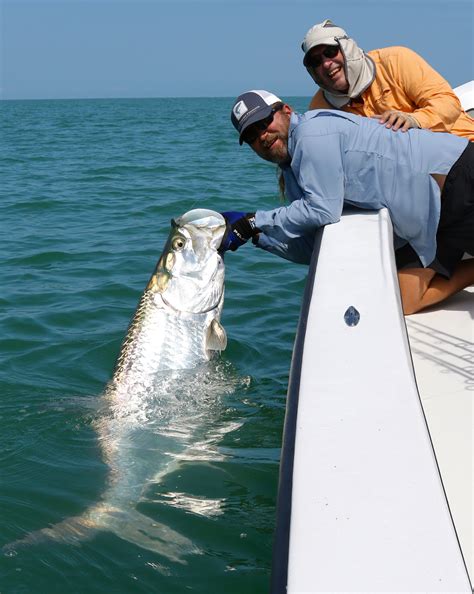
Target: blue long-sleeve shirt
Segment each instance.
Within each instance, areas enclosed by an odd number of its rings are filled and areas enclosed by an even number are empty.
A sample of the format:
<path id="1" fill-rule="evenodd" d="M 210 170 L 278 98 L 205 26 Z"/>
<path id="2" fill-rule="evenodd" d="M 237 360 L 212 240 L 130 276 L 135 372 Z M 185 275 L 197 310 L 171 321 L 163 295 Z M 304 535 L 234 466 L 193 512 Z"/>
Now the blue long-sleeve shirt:
<path id="1" fill-rule="evenodd" d="M 425 130 L 411 129 L 405 133 L 392 131 L 375 120 L 339 111 L 312 110 L 302 115 L 291 113 L 288 147 L 291 164 L 282 168 L 285 182 L 285 192 L 291 204 L 271 210 L 256 212 L 256 225 L 261 231 L 258 246 L 292 261 L 303 263 L 309 262 L 316 228 L 339 220 L 344 204 L 366 209 L 379 209 L 385 207 L 389 210 L 395 234 L 411 244 L 425 267 L 434 260 L 436 251 L 436 235 L 440 211 L 440 189 L 430 173 L 447 174 L 467 146 L 468 140 L 446 133 L 435 133 Z"/>

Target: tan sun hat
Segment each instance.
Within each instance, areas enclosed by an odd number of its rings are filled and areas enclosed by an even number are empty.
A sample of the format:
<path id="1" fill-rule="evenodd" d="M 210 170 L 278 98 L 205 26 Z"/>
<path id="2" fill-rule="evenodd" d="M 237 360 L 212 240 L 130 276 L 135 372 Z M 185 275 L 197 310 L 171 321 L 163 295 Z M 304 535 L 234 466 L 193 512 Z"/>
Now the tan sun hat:
<path id="1" fill-rule="evenodd" d="M 303 62 L 305 66 L 307 66 L 306 61 L 310 50 L 318 45 L 339 45 L 339 39 L 347 39 L 348 37 L 345 30 L 335 25 L 328 19 L 315 25 L 309 29 L 304 38 L 302 44 L 302 48 L 305 54 Z"/>

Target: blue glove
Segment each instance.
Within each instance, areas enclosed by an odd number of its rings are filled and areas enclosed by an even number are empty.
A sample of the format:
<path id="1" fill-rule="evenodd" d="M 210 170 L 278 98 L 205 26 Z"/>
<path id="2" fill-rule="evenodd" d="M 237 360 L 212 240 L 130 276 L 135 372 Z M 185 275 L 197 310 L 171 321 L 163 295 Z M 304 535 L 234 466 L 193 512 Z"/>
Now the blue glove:
<path id="1" fill-rule="evenodd" d="M 234 251 L 247 242 L 251 238 L 255 236 L 260 231 L 255 226 L 255 213 L 248 213 L 236 211 L 229 211 L 221 213 L 226 221 L 226 230 L 224 234 L 223 239 L 219 248 L 219 252 L 223 253 L 229 250 Z"/>

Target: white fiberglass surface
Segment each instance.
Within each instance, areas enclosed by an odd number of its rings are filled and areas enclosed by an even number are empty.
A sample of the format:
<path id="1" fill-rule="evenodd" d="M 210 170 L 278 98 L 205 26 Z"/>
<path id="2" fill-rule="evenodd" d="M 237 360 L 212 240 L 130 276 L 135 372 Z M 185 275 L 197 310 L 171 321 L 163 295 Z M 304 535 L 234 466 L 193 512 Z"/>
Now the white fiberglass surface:
<path id="1" fill-rule="evenodd" d="M 293 478 L 288 583 L 289 593 L 338 591 L 471 592 L 469 581 L 444 491 L 414 376 L 404 318 L 401 312 L 395 266 L 393 261 L 391 224 L 386 211 L 344 215 L 340 223 L 326 227 L 320 252 L 306 332 L 299 397 Z M 352 305 L 360 315 L 356 325 L 347 325 L 344 314 Z"/>

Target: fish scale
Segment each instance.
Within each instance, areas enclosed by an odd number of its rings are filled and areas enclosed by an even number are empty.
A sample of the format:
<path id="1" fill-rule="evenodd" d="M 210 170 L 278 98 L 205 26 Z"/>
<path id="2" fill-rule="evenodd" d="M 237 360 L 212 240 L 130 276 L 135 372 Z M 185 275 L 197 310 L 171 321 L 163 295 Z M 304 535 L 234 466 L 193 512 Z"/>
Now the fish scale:
<path id="1" fill-rule="evenodd" d="M 125 540 L 179 562 L 183 556 L 197 551 L 195 545 L 186 537 L 138 511 L 136 506 L 150 482 L 171 472 L 183 451 L 193 446 L 193 436 L 199 429 L 199 420 L 208 418 L 206 397 L 198 398 L 198 368 L 226 346 L 226 335 L 219 321 L 224 299 L 224 263 L 218 251 L 226 226 L 224 218 L 217 212 L 198 209 L 187 213 L 172 223 L 171 232 L 159 262 L 139 302 L 122 344 L 113 375 L 103 395 L 103 414 L 95 423 L 104 461 L 109 467 L 108 481 L 100 502 L 88 508 L 79 516 L 68 518 L 53 526 L 30 533 L 21 539 L 4 546 L 3 550 L 9 552 L 19 547 L 52 540 L 65 543 L 74 543 L 91 537 L 99 530 L 108 530 Z M 182 399 L 183 385 L 193 397 L 189 403 Z M 159 429 L 155 423 L 161 418 L 167 419 Z"/>
<path id="2" fill-rule="evenodd" d="M 113 384 L 117 385 L 126 380 L 129 375 L 138 374 L 142 379 L 146 375 L 152 375 L 159 371 L 186 369 L 193 367 L 208 358 L 204 351 L 205 339 L 207 328 L 215 316 L 214 312 L 208 312 L 204 314 L 189 314 L 170 311 L 164 303 L 157 304 L 159 297 L 155 299 L 145 296 L 148 303 L 142 310 L 138 319 L 134 318 L 131 324 L 123 345 L 112 380 Z"/>

